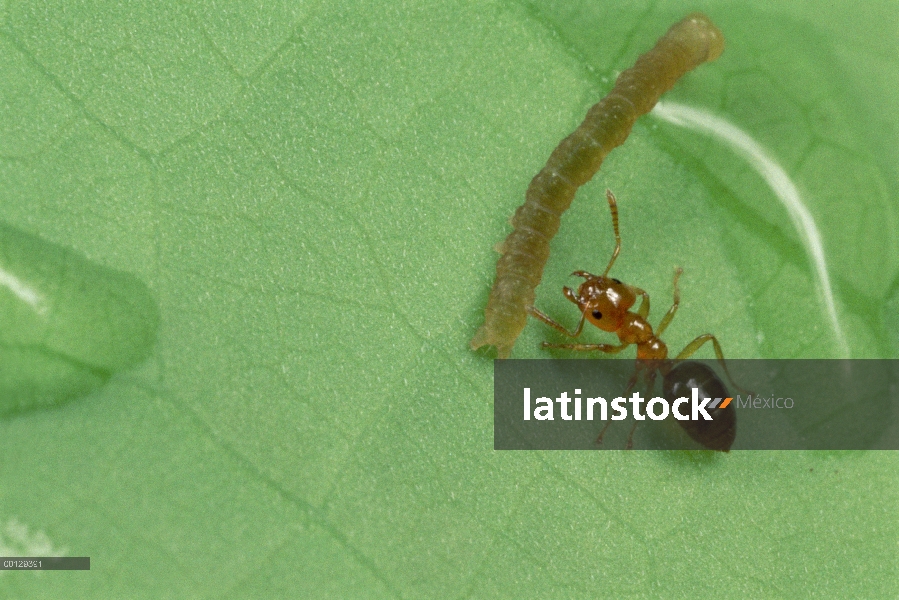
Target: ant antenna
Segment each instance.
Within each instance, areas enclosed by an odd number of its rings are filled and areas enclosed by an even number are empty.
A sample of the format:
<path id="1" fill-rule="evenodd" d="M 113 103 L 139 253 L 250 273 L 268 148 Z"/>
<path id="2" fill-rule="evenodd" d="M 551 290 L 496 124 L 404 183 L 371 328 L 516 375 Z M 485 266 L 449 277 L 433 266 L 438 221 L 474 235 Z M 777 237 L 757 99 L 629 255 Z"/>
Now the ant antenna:
<path id="1" fill-rule="evenodd" d="M 619 231 L 619 219 L 616 199 L 611 190 L 607 189 L 606 194 L 612 217 L 613 228 L 616 241 L 616 247 L 605 271 L 602 276 L 605 277 L 609 272 L 620 252 L 621 242 Z"/>

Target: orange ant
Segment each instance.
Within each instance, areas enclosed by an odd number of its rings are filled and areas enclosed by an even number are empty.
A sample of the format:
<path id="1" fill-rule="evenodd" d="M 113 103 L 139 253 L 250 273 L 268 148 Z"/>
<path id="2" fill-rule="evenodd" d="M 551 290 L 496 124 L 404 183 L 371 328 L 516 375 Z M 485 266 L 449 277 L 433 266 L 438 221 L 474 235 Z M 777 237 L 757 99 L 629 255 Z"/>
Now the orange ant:
<path id="1" fill-rule="evenodd" d="M 666 377 L 666 383 L 677 384 L 681 382 L 667 380 L 675 366 L 693 355 L 705 343 L 711 341 L 717 358 L 732 384 L 721 347 L 715 336 L 709 333 L 698 336 L 692 341 L 672 360 L 668 360 L 668 349 L 661 337 L 675 315 L 680 303 L 678 281 L 683 269 L 676 268 L 673 283 L 673 304 L 663 318 L 655 332 L 647 320 L 650 309 L 649 294 L 641 289 L 607 276 L 620 252 L 621 244 L 617 203 L 612 191 L 607 190 L 606 195 L 611 213 L 616 245 L 611 258 L 603 274 L 599 276 L 583 271 L 576 271 L 571 274 L 585 279 L 576 292 L 568 287 L 563 287 L 563 293 L 568 300 L 577 305 L 581 312 L 581 319 L 573 333 L 531 305 L 529 313 L 568 337 L 575 338 L 580 336 L 586 321 L 605 331 L 616 333 L 621 344 L 556 344 L 543 342 L 541 347 L 586 351 L 599 351 L 615 355 L 632 344 L 637 346 L 637 368 L 628 385 L 625 397 L 636 383 L 640 370 L 644 368 L 647 383 L 652 389 L 657 371 Z M 724 448 L 712 446 L 688 431 L 693 438 L 707 446 L 727 451 L 733 439 L 733 434 Z M 732 406 L 725 418 L 733 424 L 731 433 L 735 434 L 735 420 Z M 637 425 L 636 420 L 628 438 L 627 449 L 631 448 L 633 435 Z M 629 311 L 639 295 L 641 302 L 636 312 Z M 599 445 L 610 422 L 604 427 L 597 440 Z"/>

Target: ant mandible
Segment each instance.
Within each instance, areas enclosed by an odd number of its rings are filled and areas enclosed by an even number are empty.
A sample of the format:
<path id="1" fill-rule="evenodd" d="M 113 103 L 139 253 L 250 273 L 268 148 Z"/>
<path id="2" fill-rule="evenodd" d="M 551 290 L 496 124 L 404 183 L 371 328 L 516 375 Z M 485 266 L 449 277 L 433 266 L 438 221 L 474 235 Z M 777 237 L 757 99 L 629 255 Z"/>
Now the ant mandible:
<path id="1" fill-rule="evenodd" d="M 563 293 L 568 300 L 577 305 L 581 312 L 581 318 L 573 333 L 533 306 L 528 309 L 528 313 L 569 337 L 576 338 L 580 336 L 586 321 L 605 331 L 616 333 L 621 344 L 556 344 L 543 342 L 541 347 L 586 351 L 599 351 L 611 354 L 617 354 L 630 345 L 636 345 L 638 366 L 625 392 L 626 396 L 636 383 L 640 368 L 646 369 L 647 384 L 651 387 L 654 383 L 657 370 L 665 377 L 674 367 L 694 354 L 705 343 L 711 341 L 717 358 L 732 383 L 719 342 L 714 335 L 707 333 L 696 337 L 672 360 L 668 360 L 668 348 L 661 338 L 678 309 L 680 301 L 678 281 L 683 269 L 676 267 L 673 284 L 673 303 L 655 332 L 647 320 L 650 309 L 650 300 L 647 292 L 635 286 L 628 285 L 608 275 L 619 254 L 621 245 L 616 197 L 607 189 L 606 194 L 611 213 L 616 245 L 611 258 L 603 274 L 598 276 L 584 271 L 575 271 L 572 275 L 585 279 L 576 292 L 568 287 L 563 287 Z M 636 312 L 630 310 L 639 295 L 641 302 Z M 633 428 L 628 439 L 628 448 L 632 447 Z M 601 443 L 608 422 L 596 442 Z"/>

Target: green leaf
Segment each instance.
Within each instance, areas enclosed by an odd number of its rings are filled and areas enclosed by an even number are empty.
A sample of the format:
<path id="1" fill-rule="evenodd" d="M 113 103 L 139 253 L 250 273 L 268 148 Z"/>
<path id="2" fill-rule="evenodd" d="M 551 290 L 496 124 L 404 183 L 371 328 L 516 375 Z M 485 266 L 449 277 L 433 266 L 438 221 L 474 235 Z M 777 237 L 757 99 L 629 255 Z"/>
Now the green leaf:
<path id="1" fill-rule="evenodd" d="M 0 588 L 7 597 L 748 597 L 893 597 L 897 588 L 896 453 L 585 453 L 492 451 L 492 366 L 488 353 L 468 350 L 492 281 L 498 243 L 533 174 L 623 70 L 686 11 L 678 4 L 562 3 L 260 3 L 229 8 L 198 2 L 165 6 L 51 1 L 0 4 L 0 221 L 144 283 L 159 311 L 157 342 L 148 359 L 111 376 L 107 384 L 58 408 L 20 413 L 0 419 L 0 544 L 7 554 L 62 552 L 92 557 L 91 573 L 5 573 Z M 706 111 L 736 126 L 765 148 L 794 183 L 819 228 L 845 347 L 839 345 L 805 247 L 778 196 L 746 159 L 720 139 L 648 115 L 565 214 L 537 298 L 540 308 L 568 325 L 578 317 L 559 292 L 574 269 L 602 269 L 613 246 L 604 188 L 619 196 L 623 248 L 614 275 L 650 291 L 655 323 L 668 306 L 674 266 L 683 266 L 681 310 L 664 337 L 675 350 L 700 333 L 715 332 L 731 357 L 895 357 L 899 352 L 899 211 L 895 154 L 899 109 L 894 6 L 841 0 L 824 8 L 813 2 L 751 7 L 717 2 L 703 7 L 726 34 L 725 54 L 687 76 L 665 99 Z M 518 341 L 513 357 L 546 357 L 537 345 L 554 334 L 533 321 Z"/>

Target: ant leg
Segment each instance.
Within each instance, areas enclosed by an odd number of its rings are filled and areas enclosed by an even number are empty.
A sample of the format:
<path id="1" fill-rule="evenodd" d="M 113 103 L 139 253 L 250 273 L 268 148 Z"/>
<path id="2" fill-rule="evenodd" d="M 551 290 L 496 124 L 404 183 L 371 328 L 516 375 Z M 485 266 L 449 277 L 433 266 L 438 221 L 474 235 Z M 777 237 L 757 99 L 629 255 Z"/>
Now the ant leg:
<path id="1" fill-rule="evenodd" d="M 656 332 L 656 336 L 660 337 L 670 323 L 678 309 L 680 301 L 680 296 L 678 284 L 679 278 L 683 271 L 680 267 L 676 268 L 673 283 L 673 304 L 661 321 Z"/>
<path id="2" fill-rule="evenodd" d="M 566 329 L 566 328 L 543 313 L 534 306 L 527 307 L 528 314 L 542 321 L 568 337 L 576 338 L 580 336 L 585 322 L 585 316 L 583 313 L 577 327 L 573 333 Z"/>
<path id="3" fill-rule="evenodd" d="M 629 433 L 626 444 L 625 450 L 631 450 L 633 447 L 633 437 L 636 429 L 638 425 L 638 421 L 634 420 L 634 423 Z"/>
<path id="4" fill-rule="evenodd" d="M 614 345 L 608 344 L 555 344 L 547 342 L 542 342 L 541 347 L 546 348 L 565 349 L 579 351 L 599 351 L 611 354 L 616 354 L 626 348 L 629 344 Z"/>
<path id="5" fill-rule="evenodd" d="M 637 313 L 641 318 L 646 319 L 650 311 L 650 301 L 648 293 L 644 290 L 635 286 L 627 286 L 634 294 L 641 297 L 641 303 L 637 312 Z"/>
<path id="6" fill-rule="evenodd" d="M 645 375 L 646 391 L 646 396 L 647 400 L 652 397 L 652 393 L 654 389 L 658 367 L 652 365 L 643 367 L 646 371 Z M 633 438 L 636 429 L 639 423 L 635 418 L 634 423 L 629 433 L 627 440 L 625 449 L 629 450 L 633 448 Z M 627 396 L 636 383 L 637 377 L 637 370 L 631 380 L 627 390 L 624 395 Z"/>
<path id="7" fill-rule="evenodd" d="M 684 348 L 675 358 L 676 361 L 681 361 L 686 359 L 693 355 L 703 345 L 708 341 L 712 341 L 714 349 L 717 359 L 723 363 L 724 359 L 723 353 L 719 343 L 713 334 L 704 334 L 697 337 Z"/>
<path id="8" fill-rule="evenodd" d="M 638 363 L 632 376 L 629 381 L 628 385 L 622 396 L 626 398 L 637 382 L 642 365 Z M 596 445 L 602 445 L 604 434 L 611 424 L 611 419 L 605 424 L 595 442 Z M 629 436 L 627 449 L 632 449 L 632 437 L 634 429 L 633 429 L 632 429 Z M 636 427 L 636 420 L 635 422 L 634 428 Z"/>
<path id="9" fill-rule="evenodd" d="M 595 445 L 602 445 L 604 435 L 607 430 L 613 421 L 608 420 L 602 429 L 595 441 Z"/>
<path id="10" fill-rule="evenodd" d="M 646 392 L 647 398 L 651 398 L 655 387 L 655 381 L 660 367 L 655 364 L 655 360 L 651 366 L 647 367 L 647 372 L 645 378 L 646 385 L 647 387 Z"/>
<path id="11" fill-rule="evenodd" d="M 674 361 L 675 364 L 682 362 L 691 356 L 704 344 L 709 341 L 712 342 L 717 359 L 721 365 L 731 384 L 737 389 L 747 395 L 749 392 L 737 384 L 733 379 L 727 367 L 721 346 L 716 337 L 712 334 L 704 334 L 697 337 L 684 348 L 677 356 Z"/>

